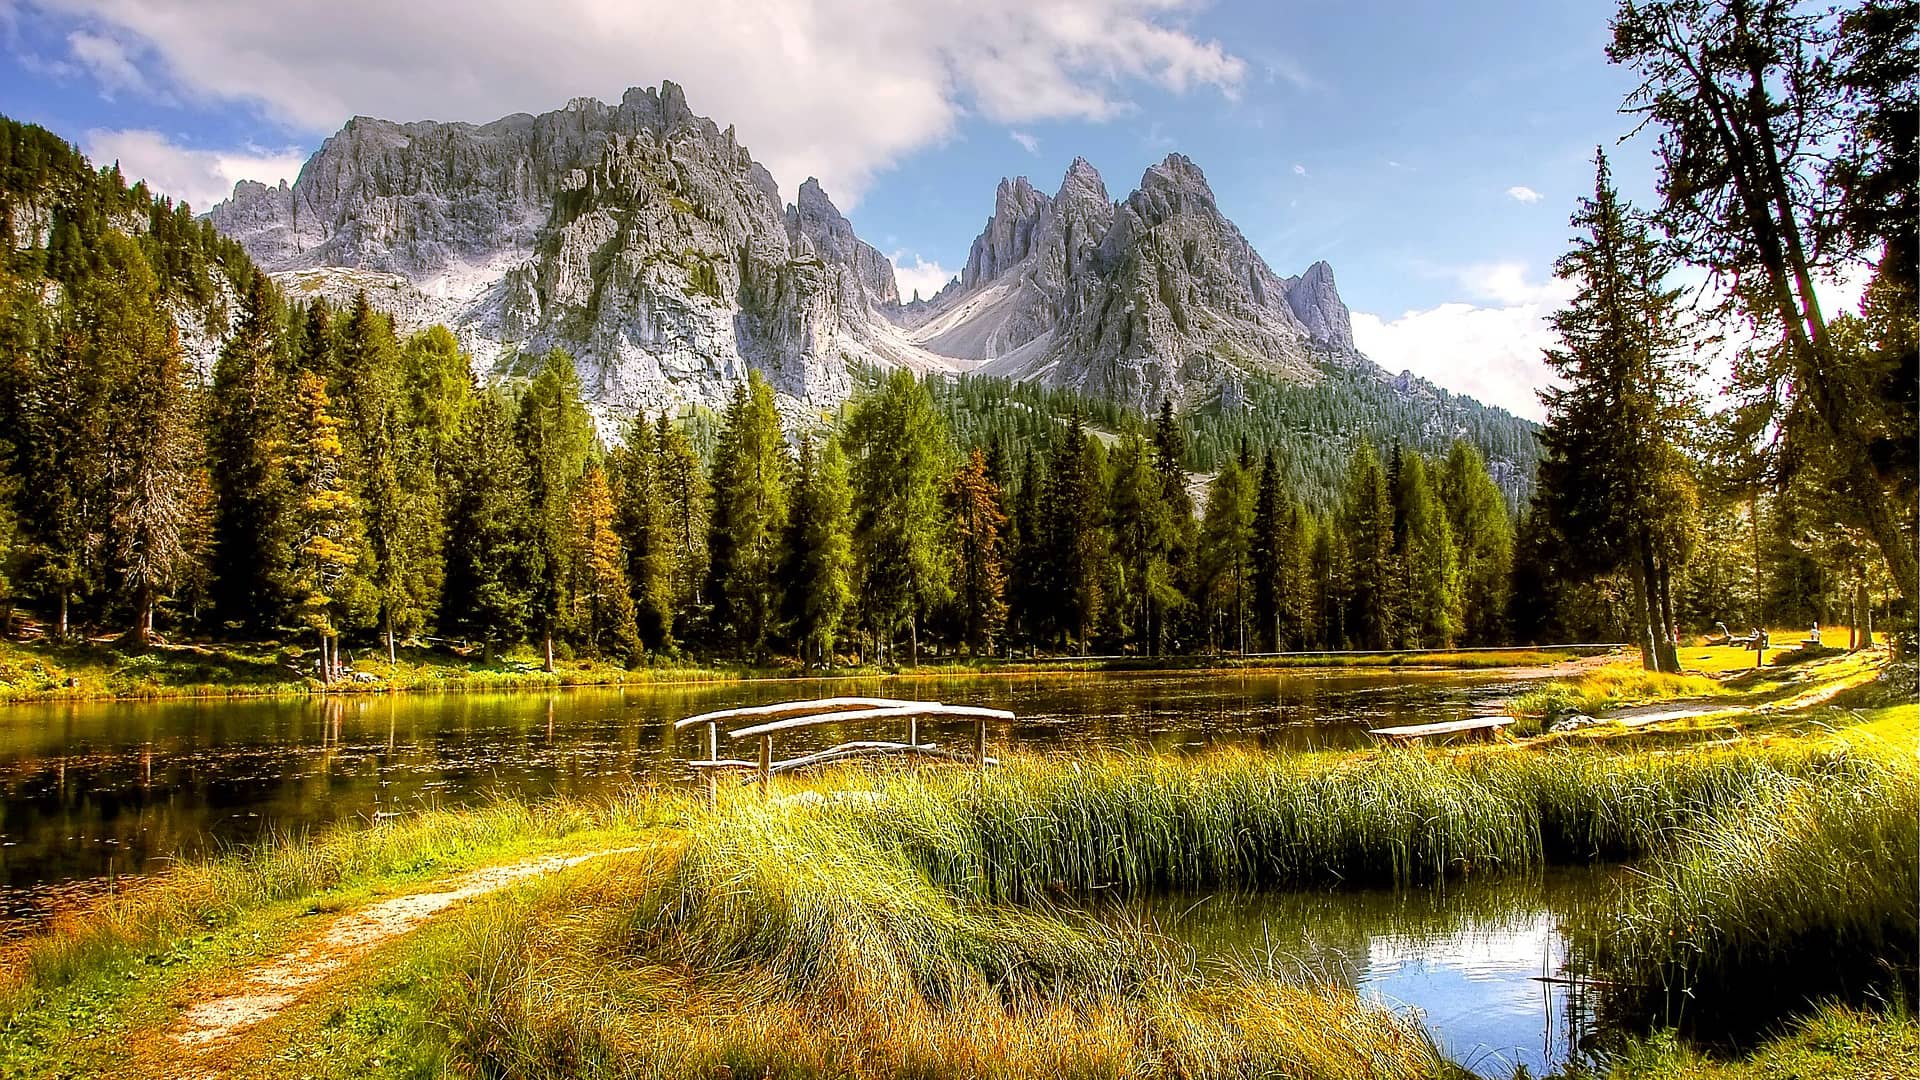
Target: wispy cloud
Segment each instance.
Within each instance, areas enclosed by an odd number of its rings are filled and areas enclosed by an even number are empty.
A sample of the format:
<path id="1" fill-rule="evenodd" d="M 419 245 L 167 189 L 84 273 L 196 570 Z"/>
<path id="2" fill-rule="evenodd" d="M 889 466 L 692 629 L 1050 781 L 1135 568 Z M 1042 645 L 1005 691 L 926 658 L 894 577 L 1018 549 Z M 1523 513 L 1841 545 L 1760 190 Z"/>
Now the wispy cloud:
<path id="1" fill-rule="evenodd" d="M 1521 185 L 1516 185 L 1508 188 L 1506 194 L 1511 198 L 1521 203 L 1530 204 L 1539 202 L 1543 197 L 1540 193 L 1529 187 Z"/>
<path id="2" fill-rule="evenodd" d="M 1297 176 L 1306 176 L 1308 171 L 1303 164 L 1295 163 L 1292 167 L 1292 172 Z"/>
<path id="3" fill-rule="evenodd" d="M 1008 133 L 1012 140 L 1023 148 L 1030 154 L 1039 154 L 1040 140 L 1035 136 L 1027 132 L 1012 130 Z"/>

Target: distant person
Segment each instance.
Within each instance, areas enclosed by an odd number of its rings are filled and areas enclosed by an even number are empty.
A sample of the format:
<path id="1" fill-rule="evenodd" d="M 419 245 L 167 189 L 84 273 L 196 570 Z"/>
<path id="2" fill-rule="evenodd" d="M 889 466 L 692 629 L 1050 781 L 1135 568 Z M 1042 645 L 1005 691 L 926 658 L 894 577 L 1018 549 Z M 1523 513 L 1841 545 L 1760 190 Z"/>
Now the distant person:
<path id="1" fill-rule="evenodd" d="M 1817 620 L 1813 623 L 1808 642 L 1813 645 L 1817 646 L 1821 645 L 1821 632 Z"/>

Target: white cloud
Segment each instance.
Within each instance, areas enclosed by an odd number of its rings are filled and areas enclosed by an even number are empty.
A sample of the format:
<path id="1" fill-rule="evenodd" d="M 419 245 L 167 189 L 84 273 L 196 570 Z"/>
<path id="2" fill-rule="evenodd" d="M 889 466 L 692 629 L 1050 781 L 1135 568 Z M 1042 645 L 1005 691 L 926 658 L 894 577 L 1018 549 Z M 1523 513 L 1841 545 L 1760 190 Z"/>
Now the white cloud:
<path id="1" fill-rule="evenodd" d="M 247 0 L 42 0 L 130 44 L 148 82 L 188 100 L 251 103 L 301 134 L 328 134 L 356 113 L 392 118 L 488 121 L 514 112 L 552 109 L 581 94 L 613 99 L 630 84 L 681 82 L 695 111 L 729 125 L 790 192 L 803 176 L 817 175 L 843 209 L 854 204 L 873 177 L 909 152 L 950 136 L 963 114 L 1008 124 L 1054 119 L 1105 120 L 1133 110 L 1127 94 L 1149 86 L 1176 94 L 1205 89 L 1235 98 L 1247 62 L 1184 29 L 1184 14 L 1202 0 L 978 0 L 963 5 L 872 4 L 861 0 L 710 0 L 701 4 L 637 4 L 627 0 L 498 0 L 397 4 L 387 0 L 338 0 L 329 4 L 276 4 Z"/>
<path id="2" fill-rule="evenodd" d="M 1540 193 L 1529 187 L 1521 185 L 1516 185 L 1508 188 L 1505 193 L 1511 198 L 1521 203 L 1530 204 L 1539 202 L 1543 197 Z"/>
<path id="3" fill-rule="evenodd" d="M 1307 170 L 1304 165 L 1296 163 L 1292 167 L 1292 172 L 1297 176 L 1303 176 L 1307 175 Z"/>
<path id="4" fill-rule="evenodd" d="M 955 271 L 948 270 L 938 263 L 925 260 L 918 255 L 896 250 L 890 257 L 894 265 L 897 289 L 903 302 L 911 301 L 916 291 L 922 299 L 930 299 L 956 275 Z"/>
<path id="5" fill-rule="evenodd" d="M 1492 303 L 1447 302 L 1424 310 L 1408 311 L 1391 320 L 1363 312 L 1353 312 L 1354 339 L 1360 350 L 1389 370 L 1406 370 L 1451 390 L 1539 421 L 1545 416 L 1536 391 L 1553 383 L 1552 373 L 1542 358 L 1543 351 L 1557 342 L 1547 317 L 1573 295 L 1571 285 L 1554 277 L 1538 283 L 1528 281 L 1523 263 L 1492 263 L 1461 268 L 1452 274 L 1460 287 L 1472 296 Z"/>
<path id="6" fill-rule="evenodd" d="M 136 129 L 115 131 L 96 129 L 86 133 L 81 148 L 96 165 L 103 166 L 117 160 L 129 183 L 143 179 L 154 192 L 185 201 L 202 211 L 228 196 L 237 180 L 248 179 L 276 185 L 282 178 L 290 182 L 297 176 L 307 154 L 297 150 L 274 152 L 251 148 L 234 151 L 199 150 L 179 146 L 160 132 Z"/>
<path id="7" fill-rule="evenodd" d="M 110 98 L 123 92 L 149 98 L 159 98 L 165 96 L 156 94 L 124 44 L 113 38 L 81 29 L 70 33 L 67 38 L 68 49 L 75 62 L 93 76 L 103 95 Z"/>
<path id="8" fill-rule="evenodd" d="M 1030 154 L 1038 154 L 1040 145 L 1039 139 L 1030 133 L 1014 130 L 1009 132 L 1010 138 Z"/>

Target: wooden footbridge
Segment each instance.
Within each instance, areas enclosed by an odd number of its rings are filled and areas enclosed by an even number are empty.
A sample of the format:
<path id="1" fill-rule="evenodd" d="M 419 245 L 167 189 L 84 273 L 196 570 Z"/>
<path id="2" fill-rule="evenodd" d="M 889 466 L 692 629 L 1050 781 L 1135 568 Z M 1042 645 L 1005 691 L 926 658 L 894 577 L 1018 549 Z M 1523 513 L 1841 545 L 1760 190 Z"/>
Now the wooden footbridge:
<path id="1" fill-rule="evenodd" d="M 764 792 L 773 774 L 866 756 L 914 756 L 972 763 L 983 769 L 995 761 L 986 754 L 987 721 L 1016 719 L 1014 713 L 997 709 L 890 698 L 840 697 L 719 710 L 691 716 L 676 722 L 676 731 L 705 725 L 705 758 L 689 761 L 690 767 L 705 774 L 710 797 L 716 793 L 718 773 L 724 770 L 752 770 Z M 850 741 L 782 760 L 775 758 L 774 737 L 781 733 L 827 724 L 870 724 L 878 722 L 906 726 L 906 742 L 870 739 Z M 958 721 L 972 722 L 971 752 L 952 750 L 921 739 L 921 722 Z M 722 725 L 743 721 L 752 723 L 724 732 L 728 740 L 758 740 L 758 760 L 720 757 Z"/>

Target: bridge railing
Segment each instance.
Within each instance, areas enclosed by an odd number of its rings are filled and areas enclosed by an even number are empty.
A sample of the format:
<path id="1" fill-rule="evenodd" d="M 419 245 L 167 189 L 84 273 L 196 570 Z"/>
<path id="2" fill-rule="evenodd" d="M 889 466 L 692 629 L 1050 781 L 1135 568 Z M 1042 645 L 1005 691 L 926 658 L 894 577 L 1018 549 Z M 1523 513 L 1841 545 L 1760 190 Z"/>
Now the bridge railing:
<path id="1" fill-rule="evenodd" d="M 689 766 L 705 775 L 709 799 L 716 797 L 719 771 L 733 769 L 755 771 L 761 790 L 766 792 L 773 774 L 860 756 L 895 754 L 971 762 L 981 769 L 994 761 L 986 753 L 986 723 L 1016 719 L 1015 714 L 1006 710 L 891 698 L 841 697 L 718 710 L 678 720 L 676 730 L 705 725 L 705 758 L 689 761 Z M 874 739 L 855 740 L 785 759 L 776 759 L 773 738 L 782 733 L 828 724 L 877 722 L 905 722 L 906 742 Z M 970 720 L 973 728 L 971 752 L 954 751 L 920 738 L 921 721 Z M 761 721 L 725 733 L 729 740 L 758 740 L 758 759 L 720 758 L 721 724 L 743 720 Z"/>

